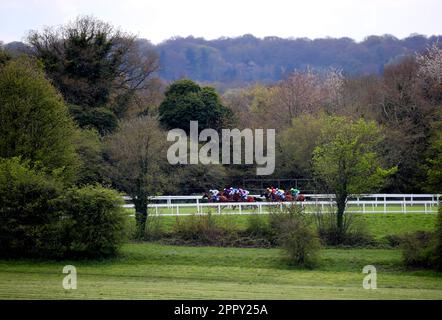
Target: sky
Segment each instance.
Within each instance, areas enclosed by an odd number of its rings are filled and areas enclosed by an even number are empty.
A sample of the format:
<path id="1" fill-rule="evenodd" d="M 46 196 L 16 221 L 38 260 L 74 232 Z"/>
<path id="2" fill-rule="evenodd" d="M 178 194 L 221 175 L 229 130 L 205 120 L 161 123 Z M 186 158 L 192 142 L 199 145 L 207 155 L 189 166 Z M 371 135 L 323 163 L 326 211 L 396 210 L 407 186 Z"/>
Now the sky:
<path id="1" fill-rule="evenodd" d="M 155 44 L 175 36 L 185 36 L 203 37 L 207 39 L 215 39 L 221 37 L 232 37 L 249 34 L 259 37 L 271 36 L 300 38 L 347 37 L 360 41 L 369 35 L 391 34 L 399 38 L 404 38 L 413 33 L 428 35 L 442 35 L 442 29 L 442 0 L 278 0 L 113 0 L 0 0 L 0 41 L 8 42 L 15 41 L 23 41 L 30 30 L 40 30 L 46 26 L 60 25 L 73 20 L 80 15 L 92 15 L 140 37 L 151 40 Z"/>

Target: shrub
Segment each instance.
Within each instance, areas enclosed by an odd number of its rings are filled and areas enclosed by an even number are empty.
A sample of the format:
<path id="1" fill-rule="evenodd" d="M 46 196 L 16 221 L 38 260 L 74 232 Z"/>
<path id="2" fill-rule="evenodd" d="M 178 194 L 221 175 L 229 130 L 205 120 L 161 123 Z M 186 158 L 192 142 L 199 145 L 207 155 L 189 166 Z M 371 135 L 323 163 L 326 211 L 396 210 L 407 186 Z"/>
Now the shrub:
<path id="1" fill-rule="evenodd" d="M 434 253 L 436 248 L 433 234 L 428 232 L 419 231 L 415 233 L 404 235 L 402 238 L 401 246 L 403 251 L 403 261 L 406 266 L 415 267 L 421 267 L 430 268 L 434 265 L 435 261 L 435 257 Z"/>
<path id="2" fill-rule="evenodd" d="M 181 218 L 178 217 L 174 226 L 174 234 L 181 240 L 200 243 L 205 244 L 209 244 L 218 241 L 221 236 L 226 232 L 218 227 L 216 223 L 215 218 L 210 213 L 207 215 L 193 215 Z"/>
<path id="3" fill-rule="evenodd" d="M 64 258 L 68 256 L 77 257 L 98 257 L 105 256 L 115 253 L 123 238 L 125 226 L 127 221 L 122 208 L 122 198 L 117 192 L 98 186 L 94 187 L 74 188 L 63 191 L 61 182 L 39 170 L 31 167 L 28 161 L 23 161 L 18 158 L 0 159 L 0 257 L 19 257 Z"/>
<path id="4" fill-rule="evenodd" d="M 439 208 L 437 220 L 436 239 L 435 258 L 435 266 L 436 266 L 438 270 L 442 271 L 442 206 L 439 207 Z"/>
<path id="5" fill-rule="evenodd" d="M 189 243 L 199 245 L 236 246 L 234 245 L 241 246 L 243 244 L 235 223 L 230 216 L 223 215 L 221 216 L 215 216 L 210 213 L 206 215 L 195 215 L 177 218 L 171 235 L 175 244 Z"/>
<path id="6" fill-rule="evenodd" d="M 310 215 L 305 214 L 303 208 L 293 205 L 282 208 L 282 210 L 274 211 L 270 214 L 270 225 L 277 233 L 278 244 L 284 249 L 291 264 L 302 267 L 314 267 L 317 262 L 319 250 L 321 246 L 318 236 L 312 225 L 312 220 Z"/>
<path id="7" fill-rule="evenodd" d="M 432 268 L 442 271 L 442 205 L 439 209 L 437 220 L 437 226 L 434 233 L 424 232 L 420 231 L 413 234 L 409 234 L 403 237 L 401 244 L 403 251 L 403 261 L 406 266 Z"/>
<path id="8" fill-rule="evenodd" d="M 390 235 L 386 235 L 382 240 L 388 244 L 389 246 L 394 247 L 396 248 L 401 246 L 401 244 L 404 240 L 404 235 L 392 234 L 388 234 Z"/>
<path id="9" fill-rule="evenodd" d="M 333 211 L 325 212 L 319 212 L 315 216 L 316 227 L 321 241 L 324 245 L 334 246 L 338 245 L 347 246 L 361 246 L 374 245 L 377 243 L 369 233 L 366 226 L 366 222 L 360 217 L 353 214 L 345 213 L 344 216 L 344 223 L 343 230 L 340 231 L 336 223 L 337 217 L 337 213 Z"/>
<path id="10" fill-rule="evenodd" d="M 246 232 L 248 234 L 252 237 L 261 237 L 269 239 L 273 238 L 275 236 L 273 231 L 269 223 L 269 217 L 266 215 L 253 214 L 248 217 L 247 221 L 247 225 Z"/>
<path id="11" fill-rule="evenodd" d="M 164 229 L 162 221 L 164 220 L 159 216 L 151 215 L 150 215 L 147 218 L 144 240 L 151 241 L 159 240 L 163 237 L 165 232 Z M 135 230 L 132 237 L 137 238 L 136 236 L 136 232 Z"/>
<path id="12" fill-rule="evenodd" d="M 60 218 L 61 214 L 54 208 L 54 201 L 61 193 L 61 183 L 41 172 L 30 167 L 29 162 L 20 160 L 20 158 L 0 159 L 0 256 L 5 257 L 39 256 L 43 257 L 50 256 L 55 252 L 59 253 L 63 251 L 61 237 L 62 222 Z"/>
<path id="13" fill-rule="evenodd" d="M 88 186 L 81 188 L 76 187 L 68 190 L 63 196 L 58 199 L 58 207 L 63 213 L 65 221 L 64 238 L 66 241 L 66 251 L 69 256 L 80 257 L 104 257 L 112 255 L 116 253 L 124 238 L 126 222 L 126 215 L 122 207 L 123 201 L 121 196 L 117 191 L 98 186 Z"/>

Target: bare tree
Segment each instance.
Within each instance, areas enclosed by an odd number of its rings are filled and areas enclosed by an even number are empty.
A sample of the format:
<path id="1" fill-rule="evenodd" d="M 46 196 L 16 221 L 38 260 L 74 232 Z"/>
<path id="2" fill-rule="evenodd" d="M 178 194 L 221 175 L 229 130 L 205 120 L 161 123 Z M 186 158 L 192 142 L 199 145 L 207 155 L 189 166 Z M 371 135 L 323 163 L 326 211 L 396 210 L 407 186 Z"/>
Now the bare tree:
<path id="1" fill-rule="evenodd" d="M 148 215 L 148 206 L 149 196 L 158 195 L 161 191 L 166 181 L 164 174 L 162 174 L 162 164 L 166 163 L 166 138 L 163 134 L 156 119 L 149 117 L 142 117 L 122 121 L 117 132 L 105 139 L 105 148 L 109 163 L 109 175 L 116 187 L 130 196 L 134 202 L 136 211 L 137 233 L 138 237 L 142 237 L 145 229 Z"/>
<path id="2" fill-rule="evenodd" d="M 322 98 L 322 94 L 318 75 L 310 68 L 305 72 L 295 71 L 282 81 L 278 86 L 279 91 L 278 93 L 280 105 L 282 108 L 288 122 L 290 124 L 292 118 L 300 115 L 301 114 L 314 114 L 319 109 Z"/>
<path id="3" fill-rule="evenodd" d="M 331 67 L 326 72 L 324 81 L 323 86 L 324 87 L 327 106 L 330 113 L 335 114 L 339 112 L 339 108 L 343 106 L 344 89 L 345 81 L 345 77 L 343 76 L 342 69 Z"/>
<path id="4" fill-rule="evenodd" d="M 416 56 L 416 60 L 418 65 L 418 76 L 422 90 L 423 95 L 428 99 L 432 101 L 433 104 L 438 105 L 442 104 L 442 48 L 436 43 L 429 47 L 428 47 L 425 53 Z"/>
<path id="5" fill-rule="evenodd" d="M 429 46 L 424 54 L 417 54 L 416 59 L 419 66 L 418 75 L 423 78 L 430 78 L 438 84 L 442 84 L 442 49 L 435 42 L 433 45 Z"/>

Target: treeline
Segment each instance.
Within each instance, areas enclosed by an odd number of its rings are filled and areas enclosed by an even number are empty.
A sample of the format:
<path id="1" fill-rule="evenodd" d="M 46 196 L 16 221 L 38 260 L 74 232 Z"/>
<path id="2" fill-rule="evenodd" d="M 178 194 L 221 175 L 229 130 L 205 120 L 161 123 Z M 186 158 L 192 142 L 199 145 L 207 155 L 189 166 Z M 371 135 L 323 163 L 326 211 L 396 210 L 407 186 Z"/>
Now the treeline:
<path id="1" fill-rule="evenodd" d="M 357 42 L 349 38 L 328 38 L 311 40 L 306 38 L 292 39 L 287 39 L 275 37 L 257 38 L 252 35 L 246 35 L 235 38 L 223 38 L 212 40 L 191 37 L 183 38 L 174 38 L 155 45 L 144 39 L 137 39 L 137 43 L 143 55 L 149 55 L 153 50 L 159 55 L 161 68 L 157 72 L 164 81 L 171 81 L 183 78 L 189 78 L 200 82 L 216 84 L 216 88 L 223 89 L 252 84 L 256 82 L 269 83 L 279 81 L 287 75 L 296 70 L 304 71 L 309 67 L 321 70 L 331 67 L 341 68 L 346 76 L 356 76 L 374 74 L 378 75 L 382 74 L 385 67 L 417 52 L 421 52 L 433 44 L 442 42 L 442 36 L 433 36 L 429 37 L 415 34 L 403 39 L 399 39 L 391 35 L 375 36 L 368 36 L 363 42 Z M 23 43 L 15 42 L 6 45 L 6 49 L 23 51 L 29 49 Z"/>
<path id="2" fill-rule="evenodd" d="M 251 35 L 246 35 L 237 38 L 223 38 L 209 41 L 204 39 L 191 37 L 170 39 L 156 46 L 156 50 L 160 56 L 161 67 L 160 74 L 163 79 L 174 80 L 187 77 L 198 81 L 216 83 L 220 88 L 240 86 L 257 82 L 269 83 L 281 80 L 286 75 L 296 70 L 304 70 L 308 67 L 319 69 L 334 67 L 342 68 L 345 74 L 349 76 L 375 74 L 382 74 L 384 66 L 395 62 L 402 58 L 424 50 L 428 46 L 442 40 L 440 36 L 427 37 L 420 35 L 413 35 L 401 40 L 390 35 L 378 36 L 370 36 L 360 43 L 349 38 L 299 39 L 286 39 L 275 37 L 257 38 Z"/>

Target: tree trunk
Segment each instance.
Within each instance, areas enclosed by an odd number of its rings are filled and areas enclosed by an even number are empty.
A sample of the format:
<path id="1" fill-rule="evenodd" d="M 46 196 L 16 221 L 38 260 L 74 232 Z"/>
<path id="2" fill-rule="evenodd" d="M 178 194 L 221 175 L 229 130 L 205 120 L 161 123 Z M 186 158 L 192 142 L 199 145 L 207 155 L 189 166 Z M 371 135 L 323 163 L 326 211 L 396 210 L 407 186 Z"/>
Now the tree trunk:
<path id="1" fill-rule="evenodd" d="M 341 195 L 336 195 L 337 211 L 337 239 L 338 243 L 341 243 L 343 239 L 345 231 L 344 228 L 344 216 L 346 205 L 347 200 L 347 196 L 348 195 L 345 194 Z"/>
<path id="2" fill-rule="evenodd" d="M 140 195 L 142 196 L 137 195 L 139 196 L 133 198 L 133 200 L 135 207 L 136 212 L 135 214 L 137 231 L 136 232 L 136 238 L 141 240 L 144 236 L 148 214 L 148 202 L 147 195 Z"/>

